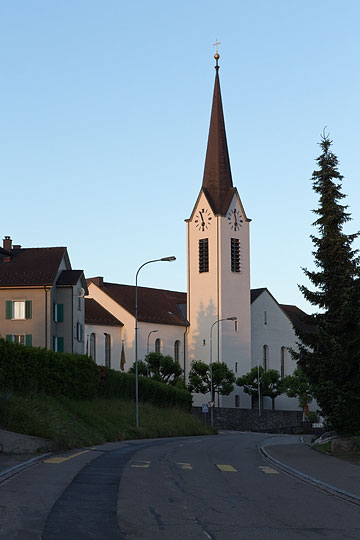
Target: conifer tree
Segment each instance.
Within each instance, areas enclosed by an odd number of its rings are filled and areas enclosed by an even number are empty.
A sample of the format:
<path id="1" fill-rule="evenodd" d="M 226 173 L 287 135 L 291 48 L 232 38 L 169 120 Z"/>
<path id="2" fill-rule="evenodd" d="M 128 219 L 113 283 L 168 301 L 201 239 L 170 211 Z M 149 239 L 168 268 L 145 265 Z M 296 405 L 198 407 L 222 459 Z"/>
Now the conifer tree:
<path id="1" fill-rule="evenodd" d="M 303 285 L 299 288 L 308 301 L 319 309 L 317 313 L 306 317 L 306 322 L 313 327 L 312 331 L 296 328 L 296 332 L 301 341 L 299 345 L 299 353 L 295 355 L 308 378 L 314 392 L 315 397 L 323 413 L 336 431 L 341 434 L 353 434 L 360 433 L 360 286 L 359 258 L 352 244 L 359 234 L 344 234 L 343 225 L 351 219 L 346 206 L 340 203 L 346 197 L 341 191 L 342 176 L 338 170 L 338 159 L 331 149 L 332 142 L 324 132 L 320 143 L 322 154 L 317 158 L 318 168 L 312 175 L 313 190 L 319 195 L 319 206 L 314 212 L 318 219 L 312 224 L 318 228 L 318 236 L 311 235 L 314 246 L 315 271 L 304 269 L 306 275 L 315 287 L 313 291 Z"/>

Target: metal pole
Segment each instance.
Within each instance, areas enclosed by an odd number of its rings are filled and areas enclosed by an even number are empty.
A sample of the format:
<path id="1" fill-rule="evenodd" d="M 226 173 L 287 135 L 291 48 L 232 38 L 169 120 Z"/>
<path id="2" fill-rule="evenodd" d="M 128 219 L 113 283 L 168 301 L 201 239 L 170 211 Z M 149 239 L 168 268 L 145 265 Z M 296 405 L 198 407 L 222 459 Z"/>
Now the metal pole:
<path id="1" fill-rule="evenodd" d="M 260 381 L 260 371 L 259 360 L 258 363 L 258 406 L 259 414 L 257 415 L 261 416 L 261 398 Z"/>
<path id="2" fill-rule="evenodd" d="M 140 271 L 145 265 L 156 262 L 161 262 L 165 261 L 168 262 L 175 261 L 177 257 L 172 256 L 159 259 L 153 260 L 148 261 L 142 264 L 138 269 L 136 273 L 135 286 L 135 389 L 136 411 L 136 427 L 139 427 L 139 401 L 138 378 L 138 275 Z"/>
<path id="3" fill-rule="evenodd" d="M 217 320 L 211 325 L 210 334 L 210 385 L 211 401 L 214 405 L 215 401 L 214 397 L 213 378 L 213 373 L 212 352 L 212 332 L 214 325 L 226 320 L 230 320 L 234 321 L 237 320 L 237 317 L 227 317 L 229 318 L 224 318 Z M 210 415 L 211 419 L 211 427 L 213 427 L 213 405 L 210 407 L 211 411 Z M 219 352 L 219 347 L 218 350 Z M 219 357 L 218 360 L 219 362 Z"/>

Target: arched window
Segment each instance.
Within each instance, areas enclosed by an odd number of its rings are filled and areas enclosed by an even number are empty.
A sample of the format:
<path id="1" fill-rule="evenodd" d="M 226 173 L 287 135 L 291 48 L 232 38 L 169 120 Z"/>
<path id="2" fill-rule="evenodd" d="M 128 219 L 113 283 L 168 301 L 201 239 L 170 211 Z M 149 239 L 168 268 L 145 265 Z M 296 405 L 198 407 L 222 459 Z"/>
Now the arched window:
<path id="1" fill-rule="evenodd" d="M 236 408 L 240 407 L 240 397 L 239 395 L 235 395 L 235 407 L 238 407 Z"/>
<path id="2" fill-rule="evenodd" d="M 176 340 L 174 344 L 174 360 L 177 362 L 181 361 L 180 360 L 180 341 L 178 340 Z"/>
<path id="3" fill-rule="evenodd" d="M 105 366 L 109 368 L 111 368 L 111 335 L 106 333 L 105 334 Z"/>
<path id="4" fill-rule="evenodd" d="M 158 337 L 155 341 L 155 352 L 157 353 L 161 353 L 161 341 Z"/>
<path id="5" fill-rule="evenodd" d="M 280 372 L 281 378 L 283 378 L 285 377 L 286 369 L 286 348 L 287 347 L 283 346 L 281 348 L 281 365 Z"/>
<path id="6" fill-rule="evenodd" d="M 90 355 L 93 361 L 96 362 L 96 335 L 95 333 L 91 333 L 90 336 Z"/>
<path id="7" fill-rule="evenodd" d="M 269 349 L 267 345 L 264 345 L 263 348 L 263 368 L 265 372 L 268 370 L 269 366 Z"/>
<path id="8" fill-rule="evenodd" d="M 235 373 L 237 373 L 238 369 L 238 362 L 235 362 Z"/>

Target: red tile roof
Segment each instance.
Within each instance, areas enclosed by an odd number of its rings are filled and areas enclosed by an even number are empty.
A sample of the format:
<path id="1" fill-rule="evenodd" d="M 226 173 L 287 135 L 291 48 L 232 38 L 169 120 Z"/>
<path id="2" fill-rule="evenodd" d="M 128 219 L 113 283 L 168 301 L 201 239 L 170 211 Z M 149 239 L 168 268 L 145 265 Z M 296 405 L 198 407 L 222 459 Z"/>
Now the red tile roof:
<path id="1" fill-rule="evenodd" d="M 63 270 L 57 280 L 56 284 L 60 286 L 60 285 L 67 286 L 72 285 L 76 285 L 83 274 L 83 270 Z"/>
<path id="2" fill-rule="evenodd" d="M 0 287 L 29 286 L 53 285 L 57 273 L 61 262 L 64 256 L 68 257 L 66 247 L 50 247 L 48 248 L 36 248 L 18 249 L 12 250 L 9 262 L 5 262 L 8 257 L 0 256 Z"/>
<path id="3" fill-rule="evenodd" d="M 123 326 L 123 323 L 115 317 L 104 308 L 95 300 L 90 298 L 85 298 L 85 323 L 95 325 L 118 326 Z"/>
<path id="4" fill-rule="evenodd" d="M 186 293 L 142 287 L 138 287 L 138 321 L 164 324 L 168 324 L 185 326 L 189 323 L 183 318 L 182 314 L 184 313 L 183 306 L 186 302 Z M 103 282 L 101 289 L 120 305 L 135 317 L 135 286 L 125 285 Z M 88 285 L 92 280 L 90 277 L 87 281 Z M 99 283 L 99 280 L 94 279 L 94 283 Z"/>

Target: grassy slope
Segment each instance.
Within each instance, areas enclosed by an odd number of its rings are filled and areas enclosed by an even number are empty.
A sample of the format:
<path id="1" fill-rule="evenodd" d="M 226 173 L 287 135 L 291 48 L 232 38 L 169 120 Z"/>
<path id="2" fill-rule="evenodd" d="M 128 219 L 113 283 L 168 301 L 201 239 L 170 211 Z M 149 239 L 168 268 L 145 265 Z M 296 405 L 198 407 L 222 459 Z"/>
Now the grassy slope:
<path id="1" fill-rule="evenodd" d="M 189 413 L 177 409 L 161 408 L 145 403 L 140 405 L 139 415 L 140 421 L 140 428 L 135 428 L 135 405 L 133 401 L 124 401 L 116 399 L 98 399 L 90 401 L 75 401 L 68 398 L 55 398 L 43 395 L 24 396 L 19 394 L 13 394 L 9 400 L 1 403 L 0 418 L 1 427 L 17 432 L 46 438 L 54 441 L 57 450 L 73 448 L 102 443 L 108 441 L 143 438 L 181 436 L 186 435 L 199 435 L 213 433 Z"/>

